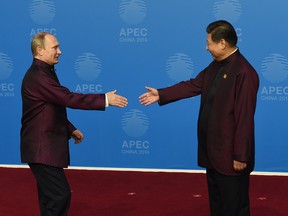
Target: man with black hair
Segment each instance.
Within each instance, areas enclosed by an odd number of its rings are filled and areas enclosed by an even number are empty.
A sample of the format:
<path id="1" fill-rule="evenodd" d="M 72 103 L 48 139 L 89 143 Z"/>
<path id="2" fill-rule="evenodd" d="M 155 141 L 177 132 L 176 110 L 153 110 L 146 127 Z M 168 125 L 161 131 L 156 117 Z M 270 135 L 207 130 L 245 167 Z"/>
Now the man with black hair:
<path id="1" fill-rule="evenodd" d="M 140 96 L 140 103 L 146 106 L 156 102 L 163 105 L 183 99 L 201 95 L 201 101 L 198 122 L 198 166 L 206 168 L 209 195 L 210 211 L 211 216 L 250 216 L 249 191 L 249 177 L 254 168 L 255 156 L 254 129 L 254 115 L 256 107 L 257 92 L 259 87 L 259 78 L 256 71 L 240 52 L 237 46 L 237 35 L 233 26 L 228 22 L 224 20 L 220 20 L 210 23 L 207 27 L 207 41 L 206 50 L 210 52 L 213 58 L 212 62 L 194 78 L 165 88 L 158 89 L 146 87 L 148 91 Z"/>

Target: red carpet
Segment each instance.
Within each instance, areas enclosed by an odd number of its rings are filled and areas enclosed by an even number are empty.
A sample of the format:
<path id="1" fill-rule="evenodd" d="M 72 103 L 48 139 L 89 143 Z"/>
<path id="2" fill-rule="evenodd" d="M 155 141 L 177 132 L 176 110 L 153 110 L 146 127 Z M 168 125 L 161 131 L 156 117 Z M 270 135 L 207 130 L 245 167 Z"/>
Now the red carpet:
<path id="1" fill-rule="evenodd" d="M 177 173 L 155 172 L 102 171 L 72 170 L 66 170 L 67 176 L 71 186 L 72 192 L 72 201 L 69 216 L 209 216 L 208 199 L 205 174 Z M 0 204 L 0 216 L 39 216 L 37 200 L 37 194 L 35 181 L 30 170 L 21 168 L 0 168 L 0 185 L 1 191 Z M 288 177 L 274 176 L 252 176 L 251 177 L 251 216 L 288 216 Z"/>

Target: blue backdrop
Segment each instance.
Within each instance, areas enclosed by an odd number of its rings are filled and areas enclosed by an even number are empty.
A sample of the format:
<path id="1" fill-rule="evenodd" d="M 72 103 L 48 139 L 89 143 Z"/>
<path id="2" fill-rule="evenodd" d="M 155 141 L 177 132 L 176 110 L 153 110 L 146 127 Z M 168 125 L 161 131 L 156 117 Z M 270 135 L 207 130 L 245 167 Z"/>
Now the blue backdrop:
<path id="1" fill-rule="evenodd" d="M 139 95 L 145 92 L 144 85 L 160 88 L 193 77 L 212 61 L 210 54 L 205 50 L 206 42 L 206 25 L 217 19 L 227 19 L 236 27 L 239 40 L 239 48 L 259 73 L 260 85 L 256 115 L 256 171 L 267 171 L 288 172 L 288 162 L 287 112 L 288 104 L 288 48 L 287 43 L 288 31 L 283 24 L 288 18 L 287 10 L 288 2 L 283 0 L 268 1 L 216 0 L 195 1 L 187 0 L 49 0 L 8 0 L 0 2 L 0 105 L 1 120 L 0 129 L 1 137 L 0 164 L 20 164 L 19 137 L 21 114 L 21 97 L 20 90 L 22 78 L 32 62 L 30 43 L 31 38 L 40 31 L 47 31 L 56 35 L 61 45 L 62 55 L 56 68 L 61 83 L 72 91 L 83 93 L 103 93 L 116 89 L 119 94 L 126 96 L 129 100 L 129 105 L 123 109 L 110 107 L 105 111 L 85 111 L 68 109 L 70 120 L 85 134 L 85 139 L 81 145 L 74 145 L 71 141 L 71 165 L 76 166 L 132 168 L 181 169 L 200 169 L 197 165 L 197 149 L 196 128 L 200 97 L 184 100 L 162 107 L 156 104 L 149 107 L 142 106 L 138 101 Z"/>

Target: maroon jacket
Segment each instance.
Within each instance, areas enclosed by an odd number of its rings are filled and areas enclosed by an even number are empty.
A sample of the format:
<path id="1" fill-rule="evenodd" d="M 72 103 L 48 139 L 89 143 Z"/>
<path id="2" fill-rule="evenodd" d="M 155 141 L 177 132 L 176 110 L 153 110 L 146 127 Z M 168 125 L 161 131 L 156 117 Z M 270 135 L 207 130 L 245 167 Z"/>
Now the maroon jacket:
<path id="1" fill-rule="evenodd" d="M 69 151 L 68 140 L 70 139 L 72 132 L 77 129 L 67 120 L 66 107 L 75 109 L 98 110 L 105 110 L 105 94 L 80 94 L 71 92 L 66 88 L 60 85 L 57 76 L 53 71 L 54 67 L 38 59 L 34 59 L 22 82 L 22 87 L 21 91 L 22 95 L 22 103 L 21 152 L 21 161 L 27 163 L 38 163 L 58 167 L 67 167 L 69 164 Z"/>
<path id="2" fill-rule="evenodd" d="M 195 96 L 201 94 L 201 102 L 198 123 L 198 165 L 202 167 L 215 169 L 223 174 L 230 175 L 236 175 L 241 174 L 233 169 L 233 160 L 247 162 L 248 165 L 245 171 L 249 173 L 254 169 L 255 148 L 254 137 L 254 115 L 256 107 L 256 101 L 259 84 L 259 79 L 257 73 L 247 60 L 240 54 L 239 49 L 237 51 L 224 60 L 220 62 L 213 61 L 210 65 L 198 74 L 197 77 L 188 81 L 182 82 L 166 88 L 158 89 L 160 97 L 159 105 L 164 105 L 178 100 Z M 221 75 L 218 87 L 214 91 L 214 99 L 209 112 L 209 116 L 205 130 L 200 127 L 202 123 L 200 119 L 202 108 L 206 101 L 208 94 L 208 90 L 220 66 L 224 66 L 224 70 Z"/>

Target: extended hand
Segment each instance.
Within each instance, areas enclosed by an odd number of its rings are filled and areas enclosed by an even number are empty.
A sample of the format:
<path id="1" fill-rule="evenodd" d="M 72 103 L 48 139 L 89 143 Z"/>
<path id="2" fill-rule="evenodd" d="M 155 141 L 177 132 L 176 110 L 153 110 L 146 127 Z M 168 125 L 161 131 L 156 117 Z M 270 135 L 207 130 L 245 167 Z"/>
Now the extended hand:
<path id="1" fill-rule="evenodd" d="M 146 106 L 151 105 L 151 104 L 156 102 L 159 101 L 160 97 L 159 99 L 159 94 L 157 89 L 149 87 L 144 87 L 149 91 L 145 93 L 141 95 L 140 94 L 139 101 L 140 103 Z"/>
<path id="2" fill-rule="evenodd" d="M 112 91 L 107 93 L 106 94 L 108 98 L 109 106 L 114 106 L 123 108 L 123 107 L 127 106 L 128 102 L 127 98 L 124 97 L 116 94 L 116 90 Z"/>
<path id="3" fill-rule="evenodd" d="M 84 138 L 84 136 L 81 131 L 77 130 L 73 131 L 73 132 L 71 136 L 71 138 L 75 139 L 74 140 L 74 143 L 77 144 L 81 142 L 82 142 L 82 141 Z"/>

